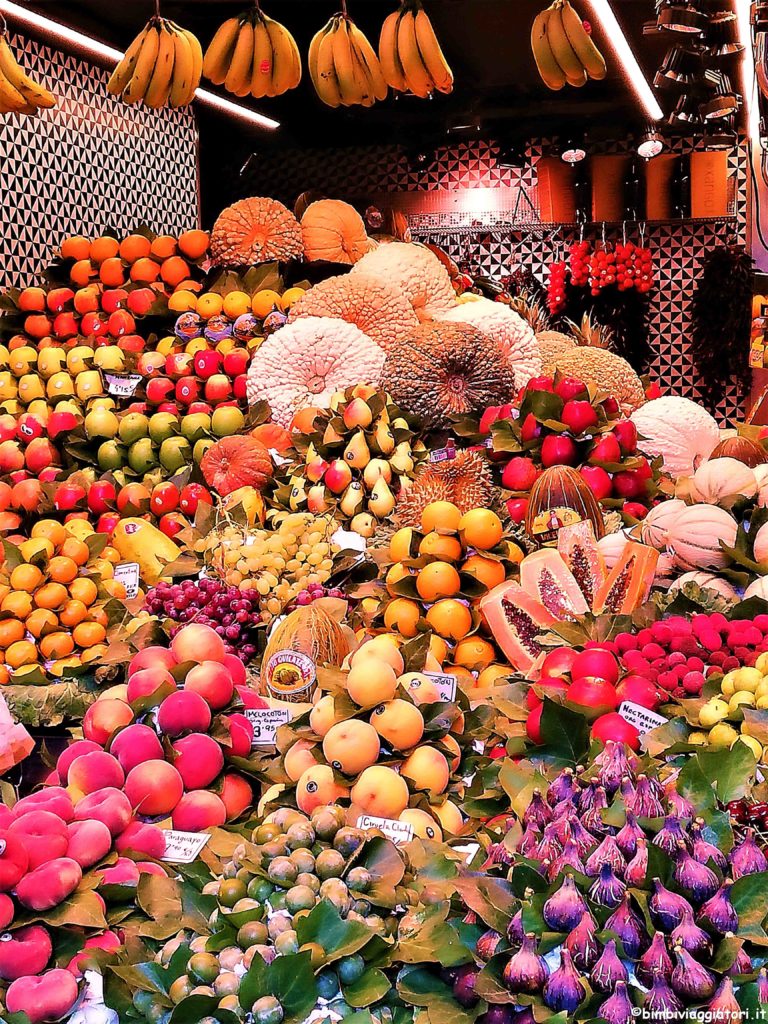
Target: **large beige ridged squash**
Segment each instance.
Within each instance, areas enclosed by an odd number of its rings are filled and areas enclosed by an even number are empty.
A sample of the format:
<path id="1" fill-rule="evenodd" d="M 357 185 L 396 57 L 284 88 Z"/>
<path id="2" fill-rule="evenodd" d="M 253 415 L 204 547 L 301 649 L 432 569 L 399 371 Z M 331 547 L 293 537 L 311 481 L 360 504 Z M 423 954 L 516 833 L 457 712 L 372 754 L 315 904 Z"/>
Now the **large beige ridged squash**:
<path id="1" fill-rule="evenodd" d="M 548 360 L 543 358 L 543 372 L 548 375 L 553 375 L 556 370 L 567 376 L 576 377 L 588 384 L 592 383 L 602 391 L 616 399 L 624 413 L 628 415 L 645 403 L 645 393 L 640 379 L 629 363 L 621 357 L 605 349 L 589 346 L 578 346 L 563 349 Z"/>
<path id="2" fill-rule="evenodd" d="M 510 400 L 515 391 L 514 370 L 499 343 L 470 324 L 438 321 L 416 327 L 409 337 L 397 343 L 388 354 L 382 373 L 382 385 L 402 409 L 420 418 L 427 427 L 434 428 L 448 425 L 452 417 L 481 411 L 492 405 L 499 405 Z"/>
<path id="3" fill-rule="evenodd" d="M 217 219 L 212 230 L 210 244 L 211 258 L 214 263 L 226 265 L 252 265 L 275 260 L 280 262 L 303 257 L 303 243 L 301 226 L 292 213 L 281 203 L 274 199 L 263 197 L 251 197 L 239 201 L 224 209 Z"/>
<path id="4" fill-rule="evenodd" d="M 574 338 L 561 332 L 552 330 L 539 331 L 535 336 L 543 366 L 548 366 L 556 364 L 556 359 L 562 354 L 575 348 L 577 344 Z"/>
<path id="5" fill-rule="evenodd" d="M 289 322 L 308 316 L 337 317 L 354 324 L 387 351 L 399 338 L 407 336 L 418 324 L 418 319 L 406 295 L 398 285 L 386 282 L 366 274 L 345 274 L 331 277 L 313 286 L 290 309 Z"/>
<path id="6" fill-rule="evenodd" d="M 354 384 L 363 383 L 378 384 L 385 357 L 384 350 L 357 327 L 339 318 L 308 317 L 286 325 L 267 338 L 254 354 L 248 372 L 247 395 L 250 405 L 265 399 L 269 403 L 274 421 L 287 428 L 298 409 L 310 406 L 328 408 L 333 394 Z"/>
<path id="7" fill-rule="evenodd" d="M 363 273 L 400 286 L 406 294 L 420 321 L 425 321 L 433 319 L 452 308 L 456 301 L 456 295 L 447 270 L 436 256 L 424 246 L 419 244 L 394 241 L 382 245 L 365 255 L 352 268 L 351 274 Z"/>
<path id="8" fill-rule="evenodd" d="M 717 422 L 702 406 L 684 397 L 668 395 L 648 402 L 630 415 L 639 435 L 638 448 L 645 454 L 651 456 L 661 456 L 663 460 L 663 472 L 675 480 L 681 477 L 691 477 L 700 464 L 706 460 L 719 442 L 720 434 Z"/>
<path id="9" fill-rule="evenodd" d="M 481 297 L 476 301 L 458 305 L 439 317 L 441 321 L 470 324 L 498 342 L 512 366 L 515 376 L 515 387 L 524 387 L 530 379 L 541 372 L 541 359 L 533 330 L 527 322 L 507 305 Z"/>
<path id="10" fill-rule="evenodd" d="M 376 245 L 368 236 L 363 219 L 351 205 L 340 200 L 322 199 L 310 204 L 302 215 L 301 221 L 305 258 L 310 261 L 327 261 L 353 265 Z"/>

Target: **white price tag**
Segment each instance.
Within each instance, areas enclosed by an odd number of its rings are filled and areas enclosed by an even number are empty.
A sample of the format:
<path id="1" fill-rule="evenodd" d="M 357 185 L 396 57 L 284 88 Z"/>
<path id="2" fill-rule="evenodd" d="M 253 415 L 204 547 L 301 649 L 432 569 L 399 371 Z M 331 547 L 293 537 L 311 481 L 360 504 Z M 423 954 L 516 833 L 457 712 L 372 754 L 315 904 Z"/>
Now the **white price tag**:
<path id="1" fill-rule="evenodd" d="M 244 714 L 252 724 L 254 729 L 253 746 L 274 745 L 276 733 L 279 727 L 288 723 L 291 719 L 290 711 L 284 708 L 280 709 L 247 709 Z"/>
<path id="2" fill-rule="evenodd" d="M 193 862 L 210 839 L 209 833 L 188 832 L 175 830 L 165 830 L 166 846 L 165 852 L 161 860 L 165 862 L 187 864 Z"/>
<path id="3" fill-rule="evenodd" d="M 449 702 L 455 700 L 457 685 L 457 677 L 453 675 L 429 672 L 422 673 L 435 682 L 440 693 L 440 700 L 444 702 Z"/>
<path id="4" fill-rule="evenodd" d="M 105 373 L 104 378 L 106 382 L 108 394 L 119 397 L 133 397 L 137 389 L 143 378 L 140 374 L 129 374 Z"/>
<path id="5" fill-rule="evenodd" d="M 138 592 L 140 584 L 140 568 L 138 563 L 120 563 L 114 567 L 114 579 L 123 584 L 126 591 L 126 598 L 131 599 L 135 598 Z"/>
<path id="6" fill-rule="evenodd" d="M 640 734 L 644 734 L 654 729 L 667 723 L 668 719 L 640 705 L 627 701 L 623 701 L 619 708 L 619 715 L 636 728 L 637 728 Z"/>
<path id="7" fill-rule="evenodd" d="M 357 827 L 364 830 L 373 829 L 378 829 L 388 838 L 397 845 L 405 844 L 413 839 L 413 826 L 409 823 L 397 820 L 368 815 L 361 815 L 357 820 Z"/>

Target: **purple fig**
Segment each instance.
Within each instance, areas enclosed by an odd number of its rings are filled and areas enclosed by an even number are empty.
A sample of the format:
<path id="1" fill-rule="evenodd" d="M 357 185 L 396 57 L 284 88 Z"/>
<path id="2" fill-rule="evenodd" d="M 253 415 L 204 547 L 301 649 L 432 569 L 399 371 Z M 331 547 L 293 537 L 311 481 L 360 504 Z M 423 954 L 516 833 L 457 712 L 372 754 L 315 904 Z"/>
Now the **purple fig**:
<path id="1" fill-rule="evenodd" d="M 597 927 L 596 923 L 589 911 L 585 911 L 577 925 L 569 933 L 564 942 L 564 946 L 570 953 L 574 963 L 580 970 L 589 970 L 596 961 L 599 953 L 599 944 L 596 937 Z"/>
<path id="2" fill-rule="evenodd" d="M 496 952 L 502 940 L 502 936 L 493 929 L 489 929 L 481 935 L 477 941 L 476 949 L 478 957 L 485 962 L 488 962 Z"/>
<path id="3" fill-rule="evenodd" d="M 563 844 L 557 834 L 554 823 L 550 823 L 544 828 L 542 837 L 536 849 L 535 859 L 553 861 L 559 856 L 563 848 Z"/>
<path id="4" fill-rule="evenodd" d="M 645 881 L 648 869 L 648 855 L 647 840 L 641 836 L 637 841 L 637 850 L 634 856 L 625 869 L 624 878 L 627 885 L 638 887 L 642 885 Z"/>
<path id="5" fill-rule="evenodd" d="M 657 791 L 657 783 L 642 773 L 636 780 L 634 797 L 628 807 L 639 818 L 654 818 L 663 816 L 663 807 Z"/>
<path id="6" fill-rule="evenodd" d="M 637 850 L 637 843 L 640 838 L 644 838 L 644 834 L 642 829 L 639 825 L 635 814 L 631 811 L 627 811 L 625 824 L 616 836 L 615 841 L 619 849 L 626 860 L 630 860 L 634 857 Z"/>
<path id="7" fill-rule="evenodd" d="M 514 945 L 521 945 L 525 934 L 523 924 L 523 912 L 522 907 L 512 917 L 507 929 L 507 937 L 510 943 Z"/>
<path id="8" fill-rule="evenodd" d="M 576 969 L 573 964 L 569 951 L 563 946 L 560 954 L 561 960 L 560 965 L 549 977 L 544 985 L 543 998 L 545 1005 L 557 1013 L 564 1011 L 570 1013 L 574 1012 L 586 996 L 586 990 Z"/>
<path id="9" fill-rule="evenodd" d="M 524 827 L 533 822 L 542 828 L 552 820 L 552 811 L 539 789 L 534 789 L 528 807 L 524 813 L 522 821 Z"/>
<path id="10" fill-rule="evenodd" d="M 567 932 L 577 925 L 587 908 L 586 902 L 576 886 L 572 874 L 568 873 L 564 878 L 558 890 L 550 896 L 544 904 L 542 912 L 544 920 L 548 927 L 557 932 Z"/>
<path id="11" fill-rule="evenodd" d="M 584 874 L 585 870 L 576 844 L 573 840 L 569 840 L 565 845 L 561 853 L 555 860 L 551 861 L 545 874 L 551 883 L 558 878 L 562 873 L 569 871 Z"/>
<path id="12" fill-rule="evenodd" d="M 695 814 L 695 808 L 693 804 L 677 790 L 674 784 L 665 787 L 665 795 L 669 811 L 680 818 L 691 820 Z"/>
<path id="13" fill-rule="evenodd" d="M 640 982 L 647 987 L 651 985 L 654 977 L 659 974 L 663 975 L 668 980 L 671 976 L 673 964 L 667 950 L 666 939 L 662 932 L 657 931 L 654 935 L 648 948 L 638 961 L 635 968 L 635 973 Z"/>
<path id="14" fill-rule="evenodd" d="M 597 791 L 600 785 L 599 781 L 596 777 L 592 777 L 585 783 L 580 791 L 578 799 L 578 810 L 583 813 L 592 808 L 595 800 Z"/>
<path id="15" fill-rule="evenodd" d="M 753 970 L 751 958 L 748 953 L 744 950 L 743 945 L 740 945 L 733 962 L 727 972 L 730 977 L 739 977 L 751 974 Z M 727 932 L 724 937 L 727 939 L 735 938 L 732 932 Z"/>
<path id="16" fill-rule="evenodd" d="M 675 855 L 680 843 L 684 844 L 686 848 L 689 848 L 689 841 L 681 826 L 679 819 L 674 815 L 669 815 L 664 819 L 664 824 L 662 828 L 653 839 L 653 844 L 661 848 L 671 857 Z"/>
<path id="17" fill-rule="evenodd" d="M 525 827 L 519 843 L 517 850 L 520 856 L 528 858 L 535 858 L 539 843 L 542 837 L 542 833 L 537 824 L 533 823 Z"/>
<path id="18" fill-rule="evenodd" d="M 503 970 L 503 980 L 505 985 L 511 992 L 532 995 L 542 991 L 549 973 L 546 961 L 536 952 L 536 939 L 534 933 L 527 933 L 524 937 L 520 950 L 514 954 Z"/>
<path id="19" fill-rule="evenodd" d="M 588 894 L 596 905 L 608 908 L 615 908 L 620 904 L 626 891 L 626 887 L 623 881 L 617 877 L 610 863 L 605 863 L 600 870 L 599 876 L 592 885 Z"/>
<path id="20" fill-rule="evenodd" d="M 652 980 L 651 986 L 643 1005 L 648 1020 L 668 1021 L 677 1019 L 683 1010 L 684 1005 L 669 985 L 668 979 L 662 974 L 656 974 Z"/>
<path id="21" fill-rule="evenodd" d="M 614 933 L 620 941 L 626 957 L 630 959 L 637 959 L 643 949 L 647 947 L 649 940 L 644 924 L 632 908 L 629 893 L 627 893 L 619 906 L 607 920 L 605 924 L 605 929 Z"/>
<path id="22" fill-rule="evenodd" d="M 657 877 L 652 882 L 653 893 L 649 902 L 649 908 L 653 922 L 659 928 L 668 932 L 678 925 L 682 919 L 684 912 L 693 910 L 690 903 L 682 896 L 667 889 Z"/>
<path id="23" fill-rule="evenodd" d="M 606 944 L 601 955 L 590 972 L 590 982 L 593 988 L 602 992 L 611 992 L 618 981 L 625 982 L 629 979 L 627 969 L 617 953 L 615 940 L 611 939 Z"/>
<path id="24" fill-rule="evenodd" d="M 705 824 L 704 819 L 698 818 L 691 824 L 689 832 L 693 842 L 692 853 L 695 859 L 704 864 L 708 864 L 711 860 L 721 872 L 725 872 L 728 865 L 727 857 L 717 846 L 707 841 L 704 837 L 703 831 Z"/>
<path id="25" fill-rule="evenodd" d="M 726 879 L 714 895 L 702 905 L 699 911 L 699 919 L 704 927 L 717 934 L 723 935 L 729 932 L 737 933 L 739 923 L 738 914 L 731 901 L 730 894 L 733 884 L 732 879 Z"/>
<path id="26" fill-rule="evenodd" d="M 710 998 L 714 994 L 716 985 L 715 978 L 713 974 L 696 961 L 688 951 L 678 946 L 675 950 L 676 963 L 671 976 L 671 985 L 676 994 L 685 1001 L 692 1002 L 701 1002 Z"/>
<path id="27" fill-rule="evenodd" d="M 608 829 L 603 820 L 602 813 L 608 806 L 608 800 L 606 792 L 602 786 L 598 786 L 595 790 L 591 806 L 582 814 L 581 819 L 585 829 L 595 835 L 603 835 Z"/>
<path id="28" fill-rule="evenodd" d="M 754 839 L 754 833 L 752 829 L 747 829 L 743 840 L 731 850 L 728 858 L 731 868 L 732 878 L 737 879 L 746 875 L 764 872 L 768 867 L 768 861 Z"/>
<path id="29" fill-rule="evenodd" d="M 763 1005 L 768 1005 L 768 971 L 765 967 L 761 967 L 758 973 L 757 982 L 757 989 L 758 1001 Z"/>
<path id="30" fill-rule="evenodd" d="M 626 865 L 624 857 L 614 837 L 608 834 L 585 862 L 586 873 L 593 877 L 597 876 L 604 864 L 609 864 L 616 875 L 623 876 Z"/>
<path id="31" fill-rule="evenodd" d="M 716 1021 L 736 1022 L 742 1020 L 742 1010 L 734 994 L 732 979 L 727 976 L 722 979 L 716 992 L 707 1007 L 711 1020 Z"/>
<path id="32" fill-rule="evenodd" d="M 617 791 L 623 778 L 632 775 L 632 768 L 623 744 L 612 741 L 607 741 L 605 746 L 593 763 L 593 769 L 598 767 L 598 780 L 610 795 Z"/>
<path id="33" fill-rule="evenodd" d="M 618 981 L 612 995 L 601 1004 L 597 1012 L 597 1016 L 603 1019 L 609 1024 L 629 1024 L 634 1018 L 634 1008 L 627 991 L 626 982 Z"/>
<path id="34" fill-rule="evenodd" d="M 701 904 L 710 898 L 717 890 L 720 884 L 716 874 L 707 866 L 696 861 L 688 852 L 684 844 L 680 842 L 675 856 L 673 877 L 675 882 L 686 895 L 696 904 Z"/>
<path id="35" fill-rule="evenodd" d="M 585 829 L 579 818 L 575 817 L 570 822 L 570 837 L 577 847 L 582 858 L 588 857 L 593 850 L 598 846 L 598 840 L 590 833 Z"/>
<path id="36" fill-rule="evenodd" d="M 470 1008 L 477 1004 L 478 998 L 475 992 L 476 983 L 479 972 L 479 968 L 474 964 L 466 964 L 460 966 L 457 970 L 457 975 L 453 985 L 453 993 L 454 997 L 461 1007 Z"/>
<path id="37" fill-rule="evenodd" d="M 547 799 L 550 805 L 554 806 L 566 800 L 571 800 L 578 792 L 578 787 L 575 778 L 575 774 L 572 768 L 568 767 L 560 772 L 550 785 L 547 792 Z"/>
<path id="38" fill-rule="evenodd" d="M 708 934 L 696 924 L 691 909 L 685 909 L 680 922 L 673 930 L 670 937 L 673 947 L 681 946 L 695 956 L 705 957 L 709 952 L 711 945 Z"/>
<path id="39" fill-rule="evenodd" d="M 476 1024 L 517 1024 L 518 1020 L 518 1016 L 516 1012 L 516 1007 L 510 1004 L 494 1004 L 489 1006 L 488 1010 L 477 1018 Z"/>

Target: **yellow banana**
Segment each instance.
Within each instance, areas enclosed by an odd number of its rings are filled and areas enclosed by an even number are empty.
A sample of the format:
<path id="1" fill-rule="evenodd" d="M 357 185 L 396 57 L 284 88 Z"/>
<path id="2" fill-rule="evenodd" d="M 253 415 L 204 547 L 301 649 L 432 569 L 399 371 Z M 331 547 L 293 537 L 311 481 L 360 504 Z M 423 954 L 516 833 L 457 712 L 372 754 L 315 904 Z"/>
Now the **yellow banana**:
<path id="1" fill-rule="evenodd" d="M 307 59 L 307 66 L 311 81 L 317 93 L 318 90 L 318 75 L 317 66 L 320 43 L 326 32 L 326 26 L 315 33 L 310 43 Z"/>
<path id="2" fill-rule="evenodd" d="M 149 22 L 135 38 L 114 70 L 107 84 L 107 91 L 113 95 L 120 95 L 127 86 L 134 72 L 143 43 L 151 26 Z"/>
<path id="3" fill-rule="evenodd" d="M 283 25 L 265 16 L 264 20 L 272 47 L 272 69 L 269 96 L 279 96 L 298 85 L 301 77 L 301 64 L 298 49 L 292 36 Z"/>
<path id="4" fill-rule="evenodd" d="M 365 35 L 354 23 L 350 22 L 349 27 L 351 38 L 357 54 L 363 64 L 372 87 L 375 100 L 384 100 L 388 92 L 387 84 L 384 78 L 379 60 L 371 44 Z"/>
<path id="5" fill-rule="evenodd" d="M 568 0 L 562 0 L 560 7 L 560 12 L 563 29 L 573 50 L 590 78 L 597 80 L 605 79 L 607 72 L 606 63 L 602 55 L 595 45 L 580 18 Z"/>
<path id="6" fill-rule="evenodd" d="M 327 105 L 335 108 L 342 104 L 341 91 L 334 64 L 333 55 L 333 39 L 338 26 L 339 16 L 334 16 L 325 27 L 323 35 L 319 43 L 317 57 L 317 83 L 316 87 L 319 98 Z"/>
<path id="7" fill-rule="evenodd" d="M 159 34 L 159 47 L 155 67 L 144 95 L 144 103 L 152 109 L 159 109 L 168 102 L 173 74 L 175 58 L 175 35 L 169 27 L 169 23 L 162 19 Z"/>
<path id="8" fill-rule="evenodd" d="M 547 21 L 547 37 L 554 57 L 565 75 L 568 84 L 575 87 L 582 87 L 587 82 L 587 74 L 581 62 L 571 46 L 567 35 L 564 29 L 561 17 L 561 6 L 557 1 L 549 7 L 549 17 Z"/>
<path id="9" fill-rule="evenodd" d="M 16 88 L 0 73 L 0 113 L 24 112 L 27 104 L 24 98 Z"/>
<path id="10" fill-rule="evenodd" d="M 371 76 L 354 39 L 351 20 L 347 19 L 345 26 L 350 45 L 354 78 L 357 88 L 360 93 L 362 106 L 371 107 L 375 101 L 375 91 Z"/>
<path id="11" fill-rule="evenodd" d="M 554 56 L 548 37 L 547 28 L 549 18 L 551 11 L 547 9 L 539 13 L 534 20 L 531 32 L 531 43 L 533 55 L 541 78 L 547 87 L 555 92 L 563 88 L 566 83 L 566 76 Z"/>
<path id="12" fill-rule="evenodd" d="M 180 29 L 188 37 L 193 58 L 193 68 L 189 91 L 185 100 L 185 104 L 191 103 L 200 85 L 204 58 L 201 44 L 196 35 L 186 29 Z"/>
<path id="13" fill-rule="evenodd" d="M 149 26 L 136 63 L 133 75 L 122 95 L 122 100 L 128 104 L 136 103 L 143 98 L 151 79 L 155 67 L 159 49 L 160 33 L 158 25 L 154 23 Z"/>
<path id="14" fill-rule="evenodd" d="M 218 85 L 223 85 L 230 66 L 241 23 L 240 18 L 234 17 L 227 20 L 219 27 L 206 51 L 203 64 L 203 73 L 206 78 Z"/>
<path id="15" fill-rule="evenodd" d="M 261 15 L 257 13 L 257 19 L 254 28 L 254 48 L 250 92 L 254 98 L 261 98 L 268 95 L 272 79 L 273 53 L 271 41 L 265 20 Z"/>
<path id="16" fill-rule="evenodd" d="M 425 66 L 420 53 L 416 36 L 414 12 L 407 11 L 402 14 L 398 27 L 397 38 L 398 52 L 403 68 L 408 89 L 415 95 L 424 98 L 428 97 L 434 89 L 435 85 Z"/>
<path id="17" fill-rule="evenodd" d="M 360 83 L 355 74 L 351 44 L 346 29 L 346 18 L 342 17 L 332 35 L 333 64 L 337 76 L 342 103 L 346 105 L 361 104 L 363 99 L 363 90 Z"/>
<path id="18" fill-rule="evenodd" d="M 224 84 L 225 90 L 238 96 L 243 96 L 250 93 L 254 50 L 254 25 L 250 19 L 241 24 L 230 66 Z"/>
<path id="19" fill-rule="evenodd" d="M 398 24 L 403 12 L 399 8 L 386 18 L 381 30 L 378 53 L 383 76 L 387 84 L 393 89 L 400 92 L 406 91 L 407 87 L 403 70 L 397 50 L 397 34 Z"/>
<path id="20" fill-rule="evenodd" d="M 451 70 L 443 54 L 430 20 L 423 8 L 419 7 L 415 15 L 415 24 L 416 38 L 423 62 L 436 88 L 442 93 L 450 93 L 453 88 L 454 77 Z"/>
<path id="21" fill-rule="evenodd" d="M 174 46 L 174 60 L 173 71 L 169 96 L 169 105 L 174 108 L 186 105 L 194 69 L 194 61 L 191 44 L 187 36 L 174 24 L 171 28 Z"/>
<path id="22" fill-rule="evenodd" d="M 21 94 L 25 106 L 30 105 L 35 108 L 43 107 L 50 108 L 56 104 L 56 97 L 41 85 L 30 78 L 18 63 L 9 46 L 6 37 L 1 37 L 0 42 L 0 71 L 12 87 Z"/>

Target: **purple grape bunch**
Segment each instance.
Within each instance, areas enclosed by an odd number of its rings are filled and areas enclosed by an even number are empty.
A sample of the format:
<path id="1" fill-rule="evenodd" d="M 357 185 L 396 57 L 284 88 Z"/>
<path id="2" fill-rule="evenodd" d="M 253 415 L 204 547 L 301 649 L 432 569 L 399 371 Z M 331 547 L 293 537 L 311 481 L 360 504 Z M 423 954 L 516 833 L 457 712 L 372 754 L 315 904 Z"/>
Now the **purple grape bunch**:
<path id="1" fill-rule="evenodd" d="M 263 624 L 263 618 L 257 600 L 252 600 L 237 587 L 228 585 L 220 580 L 204 578 L 174 583 L 160 582 L 148 591 L 144 603 L 144 610 L 161 618 L 171 619 L 174 623 L 170 631 L 172 637 L 185 623 L 194 622 L 211 626 L 224 641 L 228 652 L 233 654 L 246 664 L 251 661 L 257 652 L 255 630 Z"/>
<path id="2" fill-rule="evenodd" d="M 331 598 L 344 599 L 345 595 L 343 590 L 337 587 L 331 588 L 327 588 L 321 584 L 317 583 L 309 586 L 297 594 L 295 600 L 287 605 L 286 611 L 291 611 L 298 607 L 305 607 L 317 600 L 326 597 Z"/>

